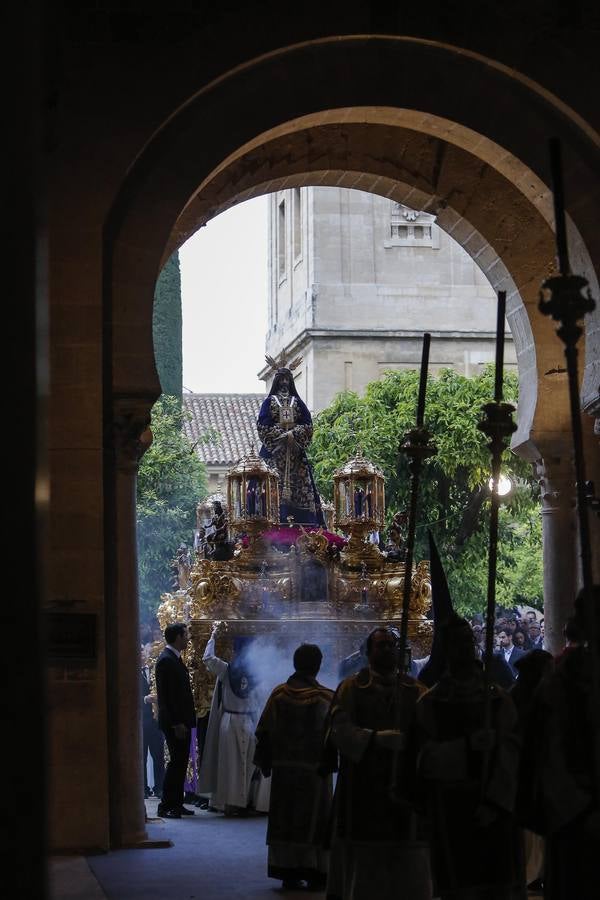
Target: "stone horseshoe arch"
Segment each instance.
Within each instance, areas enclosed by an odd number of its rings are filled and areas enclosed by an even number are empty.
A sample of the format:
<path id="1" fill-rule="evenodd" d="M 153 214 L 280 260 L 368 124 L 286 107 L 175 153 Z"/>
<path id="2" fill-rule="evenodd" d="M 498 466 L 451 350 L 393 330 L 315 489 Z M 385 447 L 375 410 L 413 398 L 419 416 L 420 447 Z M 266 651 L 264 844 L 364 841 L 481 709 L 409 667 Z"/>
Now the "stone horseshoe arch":
<path id="1" fill-rule="evenodd" d="M 600 199 L 600 142 L 597 135 L 560 100 L 513 70 L 460 48 L 412 38 L 359 36 L 328 38 L 280 49 L 230 71 L 206 86 L 189 85 L 187 101 L 166 118 L 132 163 L 105 221 L 103 233 L 103 302 L 105 587 L 111 646 L 118 649 L 117 619 L 136 622 L 135 472 L 152 403 L 159 393 L 152 339 L 152 309 L 155 282 L 163 260 L 191 233 L 223 209 L 256 194 L 303 184 L 336 184 L 381 193 L 436 212 L 439 224 L 460 241 L 496 286 L 508 288 L 511 320 L 519 357 L 521 396 L 516 444 L 533 459 L 545 458 L 545 494 L 557 507 L 555 535 L 546 524 L 548 559 L 567 533 L 574 546 L 568 494 L 571 475 L 554 465 L 567 436 L 566 390 L 543 376 L 563 355 L 552 325 L 535 309 L 540 281 L 551 272 L 554 254 L 546 140 L 553 135 L 562 138 L 573 267 L 588 278 L 596 295 L 600 253 L 596 214 Z M 116 834 L 132 834 L 143 827 L 136 813 L 135 773 L 139 760 L 130 758 L 119 767 L 112 790 Z M 113 653 L 107 689 L 125 737 L 136 712 L 118 704 L 120 685 L 128 683 L 135 698 L 135 639 L 132 629 L 130 650 Z M 582 374 L 584 407 L 597 405 L 600 376 L 600 313 L 598 309 L 586 322 L 586 368 Z M 563 582 L 559 570 L 548 571 L 548 632 L 558 635 L 564 616 L 564 598 L 572 597 L 573 567 L 562 561 Z M 129 451 L 116 461 L 119 439 Z M 123 785 L 129 785 L 131 796 L 123 797 Z M 119 738 L 112 741 L 118 758 Z"/>
<path id="2" fill-rule="evenodd" d="M 345 184 L 393 196 L 418 198 L 439 216 L 439 223 L 469 251 L 497 288 L 504 282 L 509 290 L 511 323 L 517 344 L 522 391 L 518 440 L 526 440 L 530 431 L 557 427 L 555 402 L 552 422 L 534 419 L 544 387 L 537 376 L 555 364 L 559 349 L 552 325 L 534 312 L 539 284 L 554 264 L 545 138 L 557 133 L 564 141 L 574 263 L 596 287 L 600 245 L 592 214 L 593 198 L 600 197 L 600 181 L 592 169 L 600 150 L 594 134 L 557 100 L 516 73 L 475 54 L 425 40 L 360 36 L 316 41 L 275 52 L 232 71 L 191 97 L 155 134 L 131 168 L 107 220 L 105 231 L 105 295 L 111 326 L 109 349 L 112 389 L 118 396 L 158 392 L 152 351 L 151 310 L 154 283 L 162 260 L 198 227 L 226 207 L 255 194 L 298 183 Z M 531 110 L 526 127 L 514 131 L 504 125 L 525 101 Z M 584 379 L 584 397 L 595 376 L 591 370 Z M 289 94 L 271 87 L 282 82 L 291 85 Z M 588 334 L 599 330 L 596 320 L 588 322 Z M 138 337 L 134 347 L 129 336 L 134 326 Z M 415 70 L 425 74 L 418 79 L 408 77 Z"/>

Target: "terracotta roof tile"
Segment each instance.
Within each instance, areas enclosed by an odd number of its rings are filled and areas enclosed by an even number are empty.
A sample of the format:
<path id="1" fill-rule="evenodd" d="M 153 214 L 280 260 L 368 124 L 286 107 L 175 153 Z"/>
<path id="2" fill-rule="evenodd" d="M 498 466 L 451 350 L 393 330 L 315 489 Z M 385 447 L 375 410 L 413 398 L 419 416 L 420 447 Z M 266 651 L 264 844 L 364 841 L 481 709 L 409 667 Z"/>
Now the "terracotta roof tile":
<path id="1" fill-rule="evenodd" d="M 260 443 L 256 429 L 256 421 L 261 405 L 265 398 L 266 394 L 183 394 L 184 406 L 192 418 L 184 422 L 184 431 L 192 443 L 200 459 L 207 464 L 233 465 L 250 450 L 252 444 L 259 450 Z M 203 443 L 200 438 L 210 429 L 219 434 L 219 441 Z"/>

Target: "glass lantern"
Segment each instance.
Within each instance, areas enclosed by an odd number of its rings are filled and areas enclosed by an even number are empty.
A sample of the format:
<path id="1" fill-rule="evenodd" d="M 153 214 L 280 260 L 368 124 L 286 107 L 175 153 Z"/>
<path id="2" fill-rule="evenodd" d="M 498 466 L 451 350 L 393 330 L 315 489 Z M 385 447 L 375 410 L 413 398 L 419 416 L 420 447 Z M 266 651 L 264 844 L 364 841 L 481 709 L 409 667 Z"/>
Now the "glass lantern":
<path id="1" fill-rule="evenodd" d="M 276 526 L 279 522 L 279 473 L 269 466 L 255 451 L 253 446 L 250 453 L 239 461 L 227 474 L 227 502 L 230 517 L 229 521 L 233 532 L 247 534 L 250 547 L 254 547 L 264 531 Z"/>
<path id="2" fill-rule="evenodd" d="M 334 488 L 335 523 L 338 528 L 346 532 L 351 531 L 354 525 L 360 525 L 365 532 L 378 530 L 383 527 L 385 516 L 385 480 L 381 469 L 363 456 L 360 450 L 355 456 L 335 471 L 333 476 Z"/>
<path id="3" fill-rule="evenodd" d="M 334 492 L 335 523 L 337 528 L 351 537 L 341 557 L 353 567 L 360 566 L 363 561 L 377 561 L 381 555 L 372 543 L 366 543 L 366 536 L 383 528 L 385 515 L 385 479 L 381 469 L 363 456 L 360 449 L 355 456 L 335 471 L 333 476 Z"/>

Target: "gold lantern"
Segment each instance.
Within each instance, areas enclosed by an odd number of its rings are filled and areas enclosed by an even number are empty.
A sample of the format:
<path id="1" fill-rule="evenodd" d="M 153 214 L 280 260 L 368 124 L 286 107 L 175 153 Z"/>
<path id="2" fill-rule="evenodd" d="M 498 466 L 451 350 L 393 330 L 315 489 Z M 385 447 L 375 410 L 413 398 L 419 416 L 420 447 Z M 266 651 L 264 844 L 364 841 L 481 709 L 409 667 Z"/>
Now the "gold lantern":
<path id="1" fill-rule="evenodd" d="M 373 545 L 367 546 L 365 540 L 368 533 L 379 531 L 384 526 L 385 510 L 384 476 L 381 469 L 365 457 L 360 449 L 356 455 L 335 471 L 333 476 L 335 517 L 336 527 L 346 533 L 350 533 L 350 539 L 345 552 L 346 559 L 359 561 L 365 557 L 380 553 Z"/>
<path id="2" fill-rule="evenodd" d="M 244 550 L 244 555 L 252 556 L 264 553 L 261 533 L 279 524 L 279 476 L 277 471 L 269 466 L 255 451 L 253 446 L 250 453 L 239 461 L 227 474 L 227 500 L 229 511 L 229 523 L 233 532 L 247 534 L 250 545 Z"/>

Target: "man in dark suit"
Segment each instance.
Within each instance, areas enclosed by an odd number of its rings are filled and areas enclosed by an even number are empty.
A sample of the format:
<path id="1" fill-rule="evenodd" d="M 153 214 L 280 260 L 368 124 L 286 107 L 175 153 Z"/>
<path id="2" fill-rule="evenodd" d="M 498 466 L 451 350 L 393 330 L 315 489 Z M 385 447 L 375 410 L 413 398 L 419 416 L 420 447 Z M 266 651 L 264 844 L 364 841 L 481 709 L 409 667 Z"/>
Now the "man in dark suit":
<path id="1" fill-rule="evenodd" d="M 503 657 L 505 661 L 508 665 L 515 680 L 518 676 L 518 671 L 515 665 L 516 661 L 524 656 L 525 652 L 514 645 L 511 630 L 500 630 L 498 636 L 500 647 L 498 652 L 498 656 Z"/>
<path id="2" fill-rule="evenodd" d="M 167 645 L 157 660 L 155 672 L 158 704 L 158 723 L 165 736 L 169 752 L 169 760 L 164 778 L 162 800 L 158 808 L 158 815 L 168 818 L 179 818 L 183 815 L 194 815 L 193 811 L 183 807 L 185 777 L 189 758 L 191 729 L 196 725 L 196 714 L 188 670 L 181 658 L 181 654 L 187 646 L 189 638 L 186 625 L 179 623 L 168 625 L 164 633 L 165 641 Z"/>
<path id="3" fill-rule="evenodd" d="M 543 637 L 542 637 L 540 624 L 536 621 L 532 621 L 529 625 L 529 636 L 531 649 L 543 649 Z"/>

